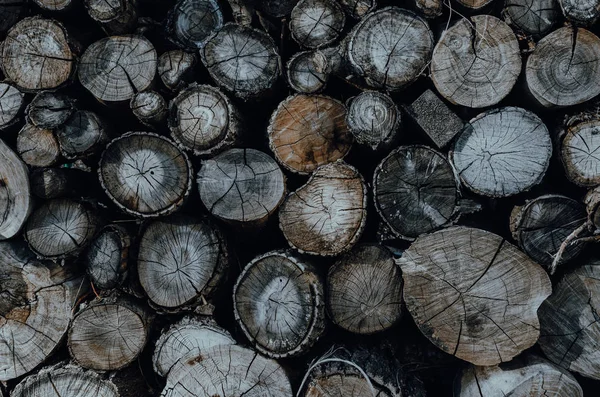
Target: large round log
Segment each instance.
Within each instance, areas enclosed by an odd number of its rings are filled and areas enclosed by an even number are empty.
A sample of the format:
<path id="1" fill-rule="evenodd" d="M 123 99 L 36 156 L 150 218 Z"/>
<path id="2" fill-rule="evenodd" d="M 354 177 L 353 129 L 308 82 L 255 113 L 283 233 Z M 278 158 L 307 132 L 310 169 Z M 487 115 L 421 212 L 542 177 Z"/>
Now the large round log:
<path id="1" fill-rule="evenodd" d="M 94 113 L 90 111 L 85 110 L 81 111 L 76 111 L 64 124 L 57 128 L 55 132 L 62 155 L 68 159 L 74 159 L 87 158 L 99 153 L 104 147 L 109 140 L 109 138 L 105 123 Z"/>
<path id="2" fill-rule="evenodd" d="M 8 128 L 17 122 L 19 114 L 21 111 L 25 102 L 24 94 L 12 85 L 4 82 L 0 82 L 0 131 Z"/>
<path id="3" fill-rule="evenodd" d="M 219 3 L 215 0 L 179 0 L 168 14 L 166 22 L 166 28 L 167 36 L 178 46 L 184 49 L 195 50 L 202 48 L 210 35 L 215 31 L 219 30 L 223 25 L 223 15 Z"/>
<path id="4" fill-rule="evenodd" d="M 192 72 L 197 60 L 193 54 L 180 50 L 173 50 L 162 53 L 158 59 L 157 70 L 164 85 L 171 91 L 177 91 L 190 81 L 193 80 Z"/>
<path id="5" fill-rule="evenodd" d="M 580 121 L 576 121 L 567 124 L 567 128 L 561 143 L 560 154 L 561 159 L 567 178 L 572 182 L 580 186 L 589 187 L 600 185 L 600 158 L 597 154 L 600 147 L 600 119 L 595 117 L 590 120 Z"/>
<path id="6" fill-rule="evenodd" d="M 85 267 L 91 282 L 95 288 L 102 290 L 108 290 L 119 287 L 124 282 L 127 275 L 129 254 L 129 250 L 131 243 L 131 239 L 129 234 L 126 229 L 118 225 L 113 224 L 105 226 L 99 233 L 97 237 L 93 240 L 80 259 Z"/>
<path id="7" fill-rule="evenodd" d="M 54 165 L 59 161 L 61 153 L 58 142 L 52 130 L 44 128 L 40 128 L 30 124 L 25 124 L 18 133 L 16 145 L 17 151 L 25 163 L 33 167 L 45 167 Z"/>
<path id="8" fill-rule="evenodd" d="M 348 127 L 356 139 L 359 144 L 367 145 L 374 150 L 385 148 L 395 141 L 401 120 L 401 114 L 392 98 L 385 94 L 375 91 L 365 91 L 350 100 L 346 120 Z"/>
<path id="9" fill-rule="evenodd" d="M 538 36 L 545 35 L 557 22 L 560 16 L 557 0 L 506 0 L 504 8 L 502 12 L 503 17 L 507 23 L 529 34 Z"/>
<path id="10" fill-rule="evenodd" d="M 330 74 L 330 68 L 328 60 L 322 52 L 318 51 L 303 51 L 292 56 L 286 65 L 287 80 L 290 87 L 297 92 L 309 94 L 318 92 L 325 88 Z"/>
<path id="11" fill-rule="evenodd" d="M 341 6 L 335 0 L 300 0 L 291 12 L 290 21 L 290 30 L 292 38 L 301 46 L 312 49 L 323 47 L 335 41 L 339 36 L 344 28 L 345 20 L 345 15 Z"/>
<path id="12" fill-rule="evenodd" d="M 514 246 L 497 235 L 478 229 L 463 227 L 453 227 L 418 238 L 397 262 L 401 265 L 404 282 L 404 297 L 406 306 L 422 333 L 434 344 L 444 351 L 476 365 L 493 365 L 508 361 L 533 345 L 538 339 L 540 332 L 537 310 L 552 291 L 550 281 L 545 271 Z"/>
<path id="13" fill-rule="evenodd" d="M 84 4 L 87 11 L 92 20 L 96 21 L 108 35 L 113 35 L 129 33 L 133 30 L 137 22 L 137 13 L 134 0 L 84 0 Z"/>
<path id="14" fill-rule="evenodd" d="M 26 221 L 33 207 L 30 191 L 29 173 L 27 167 L 24 163 L 14 151 L 0 139 L 0 240 L 10 239 L 19 233 Z"/>
<path id="15" fill-rule="evenodd" d="M 558 0 L 561 8 L 566 18 L 578 25 L 591 26 L 597 21 L 600 16 L 600 0 Z"/>
<path id="16" fill-rule="evenodd" d="M 53 129 L 61 125 L 72 115 L 75 110 L 75 101 L 67 96 L 58 92 L 48 91 L 42 91 L 37 94 L 26 108 L 27 122 L 41 128 Z"/>

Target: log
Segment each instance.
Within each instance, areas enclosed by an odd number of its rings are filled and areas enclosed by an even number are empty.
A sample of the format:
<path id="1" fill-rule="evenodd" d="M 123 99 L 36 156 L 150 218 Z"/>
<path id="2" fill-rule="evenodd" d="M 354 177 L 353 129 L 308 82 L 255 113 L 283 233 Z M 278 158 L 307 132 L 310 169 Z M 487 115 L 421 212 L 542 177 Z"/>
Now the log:
<path id="1" fill-rule="evenodd" d="M 130 100 L 136 93 L 149 88 L 155 76 L 156 70 L 157 55 L 151 42 L 140 36 L 114 36 L 104 38 L 90 45 L 81 56 L 78 71 L 79 82 L 97 99 L 104 102 L 118 102 Z"/>
<path id="2" fill-rule="evenodd" d="M 56 135 L 61 153 L 66 159 L 85 159 L 97 154 L 101 151 L 109 140 L 107 129 L 104 121 L 99 118 L 96 113 L 84 110 L 82 111 L 77 111 L 62 125 L 56 129 Z"/>
<path id="3" fill-rule="evenodd" d="M 53 199 L 53 198 L 82 196 L 87 187 L 85 182 L 89 177 L 89 173 L 75 168 L 38 168 L 33 170 L 30 176 L 31 192 L 36 196 L 42 199 Z"/>
<path id="4" fill-rule="evenodd" d="M 232 11 L 232 15 L 235 22 L 243 26 L 251 26 L 254 18 L 254 10 L 252 6 L 248 4 L 243 0 L 226 0 Z M 283 1 L 279 4 L 284 3 Z"/>
<path id="5" fill-rule="evenodd" d="M 35 4 L 41 8 L 41 9 L 56 12 L 61 12 L 70 9 L 72 4 L 72 0 L 34 0 Z"/>
<path id="6" fill-rule="evenodd" d="M 586 208 L 588 215 L 588 221 L 596 230 L 600 230 L 600 187 L 596 187 L 588 192 L 584 198 L 583 202 L 586 206 Z"/>
<path id="7" fill-rule="evenodd" d="M 218 326 L 212 319 L 204 317 L 192 316 L 187 316 L 172 325 L 160 335 L 156 343 L 152 359 L 154 371 L 160 376 L 167 377 L 172 367 L 179 361 L 187 361 L 204 354 L 205 350 L 209 349 L 215 346 L 236 344 L 236 342 L 227 330 Z"/>
<path id="8" fill-rule="evenodd" d="M 443 0 L 415 0 L 416 7 L 425 18 L 436 18 L 442 15 L 443 11 Z"/>
<path id="9" fill-rule="evenodd" d="M 171 131 L 171 136 L 180 146 L 198 156 L 212 156 L 233 146 L 240 138 L 242 127 L 242 121 L 240 113 L 228 97 L 218 88 L 206 85 L 199 85 L 192 83 L 170 102 L 169 107 L 168 125 Z"/>
<path id="10" fill-rule="evenodd" d="M 0 240 L 10 239 L 19 233 L 26 221 L 33 207 L 30 191 L 29 175 L 28 168 L 15 152 L 0 138 Z"/>
<path id="11" fill-rule="evenodd" d="M 170 11 L 167 17 L 166 24 L 166 33 L 168 38 L 176 45 L 180 48 L 193 51 L 202 48 L 205 44 L 208 37 L 223 26 L 223 15 L 219 3 L 215 0 L 179 0 Z"/>
<path id="12" fill-rule="evenodd" d="M 504 8 L 502 12 L 502 16 L 507 23 L 529 34 L 537 36 L 542 36 L 549 32 L 554 25 L 558 22 L 560 15 L 557 0 L 507 0 Z"/>
<path id="13" fill-rule="evenodd" d="M 347 331 L 359 334 L 372 334 L 386 330 L 398 323 L 402 314 L 402 279 L 400 271 L 393 259 L 392 253 L 382 246 L 374 244 L 365 244 L 358 246 L 342 256 L 329 268 L 326 285 L 326 303 L 327 311 L 333 323 Z"/>
<path id="14" fill-rule="evenodd" d="M 493 2 L 493 0 L 457 0 L 457 2 L 465 8 L 477 10 L 482 8 Z"/>
<path id="15" fill-rule="evenodd" d="M 365 145 L 374 150 L 382 149 L 391 145 L 397 136 L 398 129 L 401 122 L 401 114 L 392 99 L 388 95 L 374 91 L 364 91 L 349 101 L 348 110 L 346 117 L 346 121 L 349 129 L 359 144 Z"/>
<path id="16" fill-rule="evenodd" d="M 600 140 L 598 134 L 600 130 L 600 119 L 594 117 L 593 119 L 585 121 L 567 123 L 566 130 L 561 142 L 560 152 L 560 156 L 567 178 L 576 185 L 587 187 L 592 187 L 600 185 L 600 159 L 596 154 L 600 145 Z"/>
<path id="17" fill-rule="evenodd" d="M 278 18 L 280 18 L 290 14 L 296 4 L 297 4 L 298 0 L 255 0 L 259 9 L 269 15 Z"/>
<path id="18" fill-rule="evenodd" d="M 356 75 L 363 79 L 366 84 L 371 87 L 388 91 L 396 91 L 404 88 L 418 78 L 427 66 L 430 60 L 434 44 L 432 32 L 425 21 L 411 11 L 396 7 L 387 7 L 370 13 L 355 26 L 348 36 L 347 43 L 346 56 L 350 67 Z"/>
<path id="19" fill-rule="evenodd" d="M 540 334 L 537 311 L 541 304 L 552 292 L 550 281 L 545 271 L 514 246 L 499 236 L 479 229 L 464 227 L 452 227 L 418 238 L 397 262 L 401 266 L 404 283 L 404 297 L 406 306 L 422 333 L 435 345 L 446 352 L 476 365 L 494 365 L 508 361 L 533 345 L 537 341 Z"/>
<path id="20" fill-rule="evenodd" d="M 206 220 L 186 216 L 162 219 L 149 224 L 141 237 L 137 262 L 140 283 L 151 302 L 164 310 L 179 310 L 189 306 L 193 307 L 210 299 L 222 281 L 228 268 L 228 254 L 225 240 L 220 230 Z"/>
<path id="21" fill-rule="evenodd" d="M 53 129 L 61 125 L 72 115 L 75 110 L 75 101 L 63 94 L 51 91 L 41 91 L 35 96 L 26 109 L 27 122 L 39 128 Z"/>
<path id="22" fill-rule="evenodd" d="M 246 337 L 258 352 L 272 358 L 285 358 L 302 354 L 315 344 L 322 335 L 325 328 L 325 317 L 323 284 L 314 267 L 311 263 L 283 251 L 272 251 L 253 259 L 243 270 L 238 278 L 233 290 L 234 312 L 235 319 Z"/>
<path id="23" fill-rule="evenodd" d="M 159 57 L 157 67 L 158 73 L 165 87 L 172 91 L 178 91 L 188 83 L 193 80 L 193 69 L 196 63 L 196 59 L 193 54 L 179 50 L 172 50 L 164 53 Z"/>
<path id="24" fill-rule="evenodd" d="M 87 11 L 92 20 L 96 21 L 101 27 L 107 35 L 118 35 L 128 33 L 132 31 L 137 23 L 137 12 L 133 0 L 84 0 L 84 4 Z"/>
<path id="25" fill-rule="evenodd" d="M 405 239 L 411 240 L 421 235 L 453 223 L 458 216 L 459 196 L 458 186 L 452 167 L 446 158 L 440 153 L 428 147 L 419 145 L 401 146 L 393 151 L 377 166 L 373 179 L 373 191 L 375 206 L 378 213 L 396 236 Z"/>
<path id="26" fill-rule="evenodd" d="M 376 6 L 376 0 L 339 0 L 339 2 L 346 12 L 352 17 L 356 19 L 360 19 L 372 11 Z"/>
<path id="27" fill-rule="evenodd" d="M 5 130 L 17 123 L 19 117 L 18 117 L 24 105 L 24 94 L 12 85 L 4 82 L 0 82 L 0 131 Z"/>
<path id="28" fill-rule="evenodd" d="M 192 188 L 192 167 L 186 154 L 178 149 L 170 140 L 157 134 L 141 132 L 129 132 L 117 138 L 110 142 L 103 153 L 99 164 L 98 173 L 102 187 L 110 199 L 124 212 L 142 218 L 150 218 L 169 214 L 175 211 L 184 204 Z"/>
<path id="29" fill-rule="evenodd" d="M 323 53 L 319 51 L 304 51 L 295 54 L 291 57 L 286 66 L 286 73 L 287 81 L 290 87 L 297 92 L 309 94 L 318 92 L 324 89 L 329 79 L 330 71 L 329 62 Z"/>
<path id="30" fill-rule="evenodd" d="M 283 201 L 286 193 L 285 176 L 276 162 L 269 155 L 254 149 L 230 149 L 208 160 L 203 161 L 197 176 L 197 185 L 202 202 L 211 214 L 222 220 L 236 224 L 265 224 L 269 216 L 275 212 Z"/>
<path id="31" fill-rule="evenodd" d="M 4 34 L 7 30 L 13 26 L 26 15 L 29 9 L 27 0 L 0 0 L 0 33 Z"/>
<path id="32" fill-rule="evenodd" d="M 23 243 L 14 240 L 9 242 L 0 242 L 0 265 L 3 287 L 0 293 L 0 314 L 2 318 L 0 325 L 0 333 L 3 343 L 0 344 L 0 380 L 5 381 L 19 377 L 29 372 L 43 362 L 58 348 L 72 318 L 74 305 L 81 294 L 86 292 L 82 279 L 78 277 L 69 266 L 61 267 L 54 263 L 38 261 L 35 256 Z"/>
<path id="33" fill-rule="evenodd" d="M 17 151 L 25 163 L 33 167 L 46 167 L 54 165 L 59 161 L 61 153 L 58 142 L 52 130 L 38 127 L 30 124 L 25 124 L 18 133 L 16 145 Z"/>
<path id="34" fill-rule="evenodd" d="M 124 282 L 127 275 L 129 254 L 131 242 L 131 237 L 125 228 L 116 224 L 109 224 L 101 229 L 96 238 L 91 242 L 89 246 L 80 258 L 81 262 L 85 267 L 90 280 L 94 287 L 101 290 L 109 290 L 121 286 Z"/>
<path id="35" fill-rule="evenodd" d="M 267 130 L 270 148 L 281 165 L 290 171 L 304 175 L 309 174 L 322 165 L 334 162 L 345 157 L 350 150 L 353 141 L 353 137 L 348 128 L 346 121 L 346 107 L 338 101 L 329 97 L 320 95 L 306 95 L 300 94 L 286 98 L 273 113 Z"/>
<path id="36" fill-rule="evenodd" d="M 600 16 L 600 0 L 558 0 L 564 16 L 572 22 L 578 25 L 589 26 L 593 25 L 597 21 Z"/>
<path id="37" fill-rule="evenodd" d="M 575 27 L 563 27 L 549 34 L 539 41 L 526 63 L 526 80 L 529 91 L 538 102 L 545 107 L 562 107 L 576 105 L 589 100 L 600 94 L 600 39 L 588 30 Z"/>
<path id="38" fill-rule="evenodd" d="M 462 183 L 477 194 L 494 197 L 506 197 L 526 191 L 541 182 L 548 167 L 552 151 L 552 144 L 548 130 L 540 118 L 533 113 L 524 109 L 515 107 L 504 107 L 482 113 L 471 120 L 456 140 L 449 156 Z"/>
<path id="39" fill-rule="evenodd" d="M 289 194 L 279 211 L 279 226 L 290 246 L 303 253 L 326 256 L 334 256 L 351 249 L 360 238 L 365 228 L 367 213 L 367 189 L 363 178 L 355 168 L 341 161 L 320 167 L 312 174 L 307 183 L 294 192 Z"/>
<path id="40" fill-rule="evenodd" d="M 5 40 L 0 50 L 0 67 L 5 77 L 19 89 L 28 92 L 59 87 L 68 81 L 74 69 L 74 56 L 71 50 L 66 30 L 58 21 L 37 16 L 23 19 L 13 26 L 8 32 Z"/>
<path id="41" fill-rule="evenodd" d="M 130 107 L 133 113 L 140 122 L 145 125 L 153 128 L 161 126 L 165 120 L 167 112 L 167 104 L 162 95 L 155 91 L 150 90 L 137 93 L 131 100 Z"/>
<path id="42" fill-rule="evenodd" d="M 344 27 L 345 21 L 345 15 L 341 6 L 335 0 L 300 0 L 293 9 L 291 13 L 289 25 L 291 36 L 300 46 L 311 49 L 316 49 L 332 43 L 339 37 Z"/>
<path id="43" fill-rule="evenodd" d="M 232 23 L 227 23 L 217 32 L 207 39 L 206 45 L 200 51 L 201 59 L 209 74 L 216 84 L 240 98 L 245 100 L 252 97 L 256 97 L 272 89 L 281 72 L 281 61 L 274 42 L 270 36 L 263 32 L 249 27 L 245 27 Z"/>
<path id="44" fill-rule="evenodd" d="M 467 19 L 463 18 L 444 32 L 434 48 L 431 65 L 431 78 L 438 92 L 447 100 L 452 103 L 473 108 L 483 108 L 495 105 L 505 98 L 511 91 L 520 75 L 522 62 L 517 38 L 510 27 L 500 19 L 490 15 L 477 15 Z"/>

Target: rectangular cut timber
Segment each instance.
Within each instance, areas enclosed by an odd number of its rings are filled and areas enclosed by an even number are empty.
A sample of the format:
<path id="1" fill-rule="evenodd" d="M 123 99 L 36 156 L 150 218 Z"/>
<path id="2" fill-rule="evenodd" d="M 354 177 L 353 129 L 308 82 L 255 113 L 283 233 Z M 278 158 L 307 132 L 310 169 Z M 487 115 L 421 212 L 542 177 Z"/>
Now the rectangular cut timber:
<path id="1" fill-rule="evenodd" d="M 405 106 L 405 110 L 409 115 L 421 128 L 425 132 L 438 148 L 442 148 L 448 144 L 462 129 L 464 125 L 463 121 L 431 90 L 427 90 L 410 105 Z"/>

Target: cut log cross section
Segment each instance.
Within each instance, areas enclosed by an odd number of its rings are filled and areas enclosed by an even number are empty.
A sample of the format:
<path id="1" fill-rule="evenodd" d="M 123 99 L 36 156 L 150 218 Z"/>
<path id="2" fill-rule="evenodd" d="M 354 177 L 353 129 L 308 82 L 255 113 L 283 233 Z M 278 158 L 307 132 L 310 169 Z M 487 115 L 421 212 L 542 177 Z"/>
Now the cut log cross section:
<path id="1" fill-rule="evenodd" d="M 26 165 L 10 147 L 0 139 L 0 240 L 8 239 L 17 235 L 25 223 L 33 207 L 30 191 L 29 173 Z"/>

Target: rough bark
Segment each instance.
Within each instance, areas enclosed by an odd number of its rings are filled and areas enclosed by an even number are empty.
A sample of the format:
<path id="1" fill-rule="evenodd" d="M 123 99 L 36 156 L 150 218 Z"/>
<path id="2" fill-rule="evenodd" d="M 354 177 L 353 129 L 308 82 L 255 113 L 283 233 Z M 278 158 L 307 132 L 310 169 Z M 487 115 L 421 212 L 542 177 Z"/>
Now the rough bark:
<path id="1" fill-rule="evenodd" d="M 359 240 L 366 225 L 367 189 L 363 178 L 355 168 L 341 161 L 320 167 L 313 173 L 307 183 L 288 196 L 279 211 L 279 226 L 290 246 L 303 253 L 326 256 L 334 256 L 349 250 Z"/>
<path id="2" fill-rule="evenodd" d="M 95 289 L 108 290 L 121 286 L 124 282 L 127 275 L 129 254 L 131 239 L 130 235 L 126 229 L 116 224 L 111 224 L 104 227 L 98 234 L 80 258 L 80 260 L 85 267 L 91 282 Z"/>
<path id="3" fill-rule="evenodd" d="M 57 140 L 52 130 L 38 127 L 30 124 L 25 124 L 19 132 L 17 138 L 16 147 L 17 151 L 25 163 L 33 167 L 45 167 L 54 165 L 60 160 L 60 148 Z"/>
<path id="4" fill-rule="evenodd" d="M 107 35 L 118 35 L 128 33 L 132 31 L 137 23 L 137 13 L 134 0 L 84 0 L 84 4 L 90 17 L 100 25 Z"/>
<path id="5" fill-rule="evenodd" d="M 344 27 L 345 21 L 345 15 L 341 6 L 335 0 L 300 0 L 291 12 L 290 21 L 290 30 L 292 38 L 301 46 L 306 48 L 313 49 L 319 48 L 332 43 L 339 37 Z"/>
<path id="6" fill-rule="evenodd" d="M 364 17 L 368 13 L 375 9 L 376 5 L 376 0 L 339 0 L 341 5 L 348 14 L 352 17 L 356 19 L 360 19 Z"/>
<path id="7" fill-rule="evenodd" d="M 484 112 L 472 119 L 456 140 L 450 154 L 450 158 L 463 184 L 476 193 L 493 197 L 505 197 L 526 191 L 541 182 L 548 167 L 552 151 L 552 144 L 548 130 L 540 118 L 533 113 L 524 109 L 515 107 L 505 107 Z"/>
<path id="8" fill-rule="evenodd" d="M 253 7 L 244 0 L 226 0 L 232 11 L 234 21 L 242 26 L 251 26 L 254 18 L 255 13 Z"/>
<path id="9" fill-rule="evenodd" d="M 64 157 L 70 160 L 88 158 L 99 153 L 104 147 L 109 140 L 107 129 L 105 124 L 94 112 L 85 111 L 77 111 L 62 125 L 56 131 L 56 135 L 61 152 Z"/>
<path id="10" fill-rule="evenodd" d="M 82 195 L 86 190 L 86 179 L 89 179 L 90 174 L 84 171 L 72 168 L 39 168 L 32 171 L 30 176 L 31 192 L 36 196 L 43 199 L 51 199 L 56 198 Z"/>
<path id="11" fill-rule="evenodd" d="M 568 19 L 578 25 L 591 26 L 597 21 L 600 16 L 600 1 L 596 0 L 558 0 L 564 15 Z"/>
<path id="12" fill-rule="evenodd" d="M 588 215 L 588 221 L 594 226 L 596 230 L 600 230 L 600 187 L 596 187 L 588 192 L 584 198 L 584 202 Z"/>
<path id="13" fill-rule="evenodd" d="M 600 144 L 600 119 L 594 118 L 590 120 L 578 122 L 568 123 L 561 144 L 561 159 L 567 178 L 572 182 L 580 186 L 589 187 L 600 185 L 600 158 L 597 154 Z"/>
<path id="14" fill-rule="evenodd" d="M 19 115 L 24 105 L 25 101 L 24 94 L 12 85 L 4 82 L 0 82 L 0 131 L 4 130 L 12 126 L 18 121 Z"/>
<path id="15" fill-rule="evenodd" d="M 27 167 L 15 152 L 0 139 L 0 240 L 10 239 L 19 233 L 26 221 L 32 209 L 33 205 L 30 192 L 29 173 Z"/>
<path id="16" fill-rule="evenodd" d="M 417 9 L 427 18 L 436 18 L 442 15 L 443 11 L 443 0 L 415 0 L 415 4 Z"/>
<path id="17" fill-rule="evenodd" d="M 470 9 L 480 9 L 486 6 L 494 1 L 495 0 L 457 0 L 458 3 L 463 6 Z"/>
<path id="18" fill-rule="evenodd" d="M 27 120 L 29 123 L 41 128 L 53 129 L 63 124 L 72 114 L 75 110 L 75 101 L 67 96 L 60 93 L 49 91 L 42 91 L 35 96 L 26 109 Z"/>
<path id="19" fill-rule="evenodd" d="M 374 91 L 365 91 L 350 100 L 346 120 L 348 127 L 358 143 L 368 146 L 374 150 L 381 149 L 389 145 L 395 140 L 401 121 L 401 114 L 394 102 L 388 95 Z"/>
<path id="20" fill-rule="evenodd" d="M 193 80 L 192 72 L 197 60 L 193 54 L 180 50 L 173 50 L 164 53 L 159 57 L 157 67 L 158 73 L 164 85 L 171 91 L 178 91 L 182 88 L 189 82 Z"/>
<path id="21" fill-rule="evenodd" d="M 182 49 L 193 50 L 201 49 L 205 44 L 208 37 L 223 26 L 223 15 L 219 3 L 215 0 L 179 0 L 172 9 L 167 17 L 166 26 L 166 31 L 167 35 L 171 41 Z"/>
<path id="22" fill-rule="evenodd" d="M 560 16 L 557 0 L 507 0 L 504 8 L 502 12 L 503 17 L 507 23 L 529 34 L 539 36 L 546 35 L 557 22 Z"/>
<path id="23" fill-rule="evenodd" d="M 160 127 L 165 120 L 167 112 L 167 104 L 162 95 L 155 91 L 150 90 L 137 93 L 131 100 L 130 105 L 133 113 L 140 122 L 145 125 L 151 127 Z"/>
<path id="24" fill-rule="evenodd" d="M 287 80 L 290 87 L 297 92 L 309 94 L 318 92 L 324 89 L 328 81 L 331 70 L 328 60 L 322 52 L 318 51 L 306 51 L 297 53 L 291 57 L 286 66 Z"/>
<path id="25" fill-rule="evenodd" d="M 496 235 L 479 229 L 463 227 L 453 227 L 418 238 L 397 262 L 402 268 L 404 283 L 404 297 L 407 308 L 423 334 L 433 343 L 446 352 L 476 365 L 493 365 L 508 361 L 536 343 L 540 334 L 537 311 L 541 304 L 552 292 L 550 281 L 545 271 L 514 246 Z"/>

